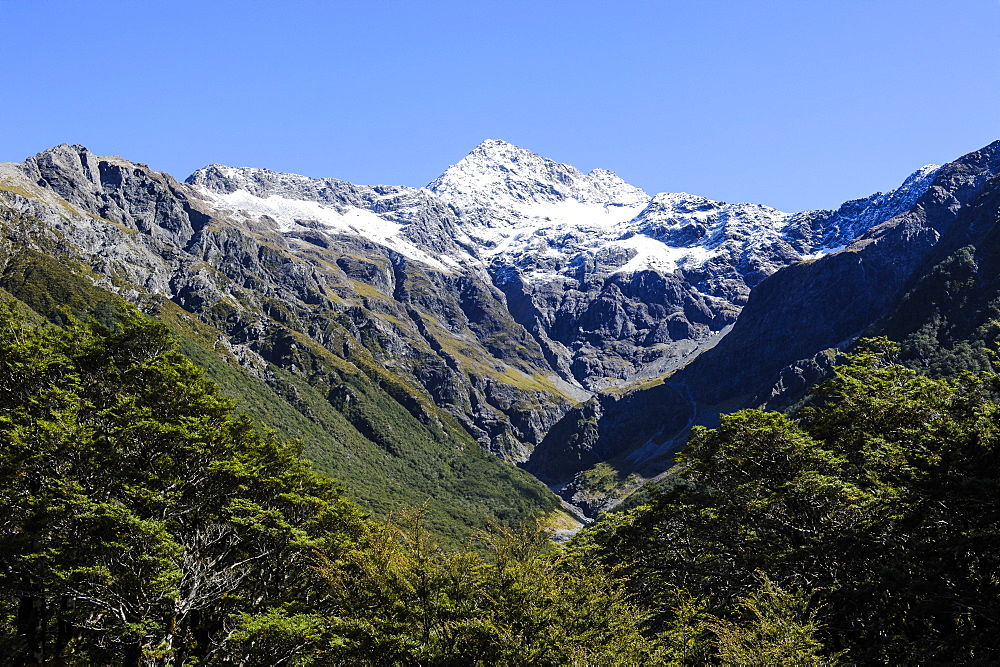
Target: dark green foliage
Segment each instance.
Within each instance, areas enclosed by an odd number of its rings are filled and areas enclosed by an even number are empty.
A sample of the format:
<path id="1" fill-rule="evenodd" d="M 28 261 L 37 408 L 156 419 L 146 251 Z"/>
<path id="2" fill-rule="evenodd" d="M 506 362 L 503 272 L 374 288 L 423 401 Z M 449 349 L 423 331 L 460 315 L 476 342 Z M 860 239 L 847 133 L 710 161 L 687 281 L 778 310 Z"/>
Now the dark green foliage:
<path id="1" fill-rule="evenodd" d="M 475 528 L 484 528 L 495 522 L 515 526 L 557 507 L 558 499 L 529 474 L 483 451 L 451 416 L 418 397 L 419 390 L 404 384 L 379 367 L 368 354 L 347 364 L 307 338 L 277 323 L 262 353 L 276 360 L 267 364 L 267 382 L 247 372 L 220 342 L 225 334 L 168 302 L 158 300 L 153 309 L 178 340 L 180 351 L 200 366 L 239 410 L 256 421 L 304 444 L 303 453 L 319 470 L 341 481 L 353 499 L 382 517 L 403 508 L 428 505 L 427 525 L 454 545 L 459 543 Z M 0 286 L 49 320 L 65 325 L 71 317 L 92 318 L 108 328 L 126 316 L 130 308 L 114 295 L 93 285 L 69 264 L 33 251 L 26 251 L 10 261 L 0 281 Z M 269 310 L 278 312 L 277 302 L 269 303 Z M 327 324 L 336 330 L 333 318 Z"/>
<path id="2" fill-rule="evenodd" d="M 66 328 L 28 328 L 7 306 L 0 307 L 0 507 L 0 598 L 5 604 L 2 652 L 21 664 L 60 659 L 107 664 L 160 656 L 178 659 L 224 645 L 235 613 L 258 608 L 262 599 L 281 600 L 310 582 L 310 556 L 318 547 L 335 554 L 361 531 L 358 509 L 340 498 L 330 482 L 310 471 L 295 449 L 255 430 L 245 418 L 233 417 L 230 405 L 193 365 L 175 351 L 162 326 L 132 315 L 113 330 L 73 323 Z"/>
<path id="3" fill-rule="evenodd" d="M 83 280 L 64 263 L 44 254 L 31 250 L 26 250 L 8 262 L 0 278 L 0 287 L 48 319 L 63 323 L 68 322 L 67 312 L 79 317 L 88 315 L 107 327 L 124 314 L 119 299 Z"/>
<path id="4" fill-rule="evenodd" d="M 647 613 L 630 602 L 618 581 L 603 569 L 556 550 L 542 533 L 501 529 L 481 536 L 477 547 L 447 551 L 419 519 L 403 527 L 367 522 L 327 479 L 312 472 L 296 448 L 254 428 L 174 346 L 164 326 L 128 312 L 113 329 L 71 320 L 67 327 L 29 324 L 9 306 L 0 305 L 0 532 L 0 652 L 8 663 L 148 664 L 658 664 L 663 650 L 641 633 Z"/>
<path id="5" fill-rule="evenodd" d="M 991 360 L 987 350 L 995 343 L 1000 332 L 1000 289 L 981 275 L 973 245 L 960 249 L 936 266 L 909 292 L 891 317 L 876 329 L 880 334 L 901 342 L 900 362 L 933 377 L 949 377 L 964 371 L 983 371 L 991 369 Z"/>
<path id="6" fill-rule="evenodd" d="M 822 390 L 826 403 L 802 412 L 796 421 L 779 414 L 748 410 L 724 417 L 717 430 L 696 429 L 681 459 L 689 486 L 680 485 L 643 507 L 594 527 L 583 541 L 603 561 L 623 564 L 635 590 L 661 613 L 658 621 L 664 628 L 676 621 L 678 595 L 692 595 L 726 622 L 738 622 L 753 597 L 762 577 L 793 592 L 813 591 L 820 606 L 803 618 L 830 651 L 848 649 L 850 658 L 863 662 L 978 661 L 1000 659 L 997 620 L 1000 609 L 1000 505 L 997 404 L 988 398 L 998 382 L 992 373 L 962 375 L 953 380 L 929 379 L 889 360 L 894 348 L 884 339 L 862 347 Z"/>

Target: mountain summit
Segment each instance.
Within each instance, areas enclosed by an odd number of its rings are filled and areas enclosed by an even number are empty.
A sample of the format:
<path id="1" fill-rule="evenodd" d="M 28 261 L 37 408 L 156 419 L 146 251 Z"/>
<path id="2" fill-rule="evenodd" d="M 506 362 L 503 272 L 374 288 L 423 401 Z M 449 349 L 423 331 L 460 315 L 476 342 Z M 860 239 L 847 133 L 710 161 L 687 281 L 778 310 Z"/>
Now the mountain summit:
<path id="1" fill-rule="evenodd" d="M 0 206 L 7 216 L 10 253 L 1 258 L 6 290 L 20 289 L 18 257 L 58 249 L 58 261 L 85 268 L 89 280 L 153 311 L 171 304 L 213 331 L 213 346 L 282 398 L 274 399 L 320 430 L 347 427 L 355 441 L 386 451 L 388 475 L 406 468 L 407 442 L 393 423 L 425 431 L 427 448 L 446 442 L 458 452 L 466 441 L 527 469 L 578 501 L 568 483 L 594 464 L 626 453 L 647 467 L 666 459 L 668 422 L 682 428 L 733 397 L 731 377 L 775 375 L 787 361 L 774 350 L 806 349 L 788 342 L 771 344 L 768 359 L 746 360 L 756 340 L 773 340 L 756 329 L 769 313 L 758 296 L 748 318 L 741 314 L 753 294 L 774 295 L 773 285 L 789 283 L 779 276 L 814 275 L 796 267 L 846 265 L 861 245 L 885 243 L 879 235 L 944 191 L 961 203 L 968 194 L 949 185 L 960 171 L 922 167 L 893 191 L 845 203 L 836 210 L 787 213 L 758 203 L 725 203 L 686 193 L 649 194 L 603 169 L 584 172 L 503 141 L 487 140 L 424 188 L 362 185 L 258 169 L 210 165 L 182 182 L 125 159 L 98 157 L 80 146 L 59 146 L 18 164 L 0 165 Z M 314 454 L 342 477 L 344 462 L 372 456 L 341 451 L 329 442 Z M 991 168 L 969 162 L 964 169 L 986 179 Z M 781 319 L 790 330 L 799 310 Z M 822 272 L 823 279 L 838 287 L 839 277 Z M 696 379 L 688 369 L 711 368 Z M 654 422 L 636 426 L 636 415 Z M 804 319 L 814 304 L 799 307 Z"/>
<path id="2" fill-rule="evenodd" d="M 518 218 L 543 217 L 557 211 L 550 205 L 571 202 L 608 207 L 642 207 L 650 198 L 645 192 L 627 183 L 612 172 L 599 169 L 585 175 L 574 167 L 556 162 L 504 141 L 486 140 L 426 187 L 463 211 L 479 211 L 491 222 L 502 225 L 511 221 L 503 213 Z M 564 215 L 573 215 L 568 208 Z"/>

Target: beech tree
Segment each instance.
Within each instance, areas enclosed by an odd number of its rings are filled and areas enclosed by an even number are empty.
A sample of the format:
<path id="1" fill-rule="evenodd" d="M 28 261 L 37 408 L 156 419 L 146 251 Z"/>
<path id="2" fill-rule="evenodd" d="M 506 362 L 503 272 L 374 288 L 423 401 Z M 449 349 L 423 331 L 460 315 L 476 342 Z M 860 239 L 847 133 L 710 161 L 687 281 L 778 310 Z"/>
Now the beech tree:
<path id="1" fill-rule="evenodd" d="M 319 569 L 331 591 L 333 608 L 340 613 L 326 618 L 326 628 L 331 637 L 326 654 L 347 664 L 458 665 L 663 665 L 665 653 L 657 639 L 643 635 L 648 611 L 633 602 L 616 576 L 600 565 L 584 561 L 555 546 L 541 529 L 501 529 L 477 534 L 473 549 L 444 550 L 422 525 L 418 514 L 375 527 L 367 539 L 337 562 L 325 558 Z"/>
<path id="2" fill-rule="evenodd" d="M 115 326 L 71 321 L 64 327 L 32 324 L 11 306 L 0 305 L 0 654 L 12 663 L 127 664 L 661 664 L 665 663 L 826 664 L 837 662 L 986 662 L 1000 660 L 1000 468 L 999 381 L 992 372 L 966 373 L 952 379 L 926 379 L 892 362 L 893 347 L 884 339 L 860 348 L 818 393 L 815 405 L 792 417 L 750 409 L 724 417 L 717 429 L 695 429 L 672 488 L 633 512 L 611 516 L 581 534 L 569 550 L 553 546 L 542 531 L 495 529 L 460 549 L 444 549 L 419 521 L 373 521 L 340 495 L 333 482 L 313 472 L 296 447 L 254 427 L 177 350 L 164 328 L 133 311 L 119 312 Z"/>
<path id="3" fill-rule="evenodd" d="M 0 493 L 0 599 L 5 617 L 1 651 L 25 663 L 64 659 L 79 662 L 183 663 L 186 656 L 223 655 L 240 613 L 276 607 L 314 580 L 310 564 L 315 549 L 335 553 L 360 533 L 360 511 L 339 496 L 332 482 L 313 473 L 294 447 L 258 430 L 245 418 L 233 415 L 232 407 L 189 361 L 176 352 L 164 327 L 131 312 L 114 329 L 76 322 L 65 328 L 28 326 L 11 308 L 0 306 Z"/>
<path id="4" fill-rule="evenodd" d="M 997 625 L 1000 618 L 1000 460 L 997 403 L 991 398 L 1000 386 L 994 373 L 963 374 L 953 379 L 928 379 L 891 361 L 896 348 L 884 339 L 865 342 L 818 392 L 818 404 L 793 418 L 751 409 L 722 417 L 717 429 L 696 428 L 680 461 L 678 484 L 648 505 L 598 524 L 579 539 L 582 547 L 602 561 L 622 565 L 634 591 L 659 613 L 660 627 L 674 628 L 684 599 L 694 599 L 708 613 L 738 624 L 747 622 L 745 601 L 760 593 L 759 576 L 795 594 L 810 594 L 819 611 L 808 620 L 831 660 L 833 651 L 849 650 L 848 658 L 862 662 L 979 661 L 1000 659 Z"/>
<path id="5" fill-rule="evenodd" d="M 566 557 L 539 531 L 496 531 L 463 549 L 444 549 L 418 521 L 401 524 L 369 520 L 299 457 L 299 449 L 253 427 L 176 349 L 163 327 L 129 311 L 112 327 L 70 321 L 67 327 L 29 325 L 12 308 L 0 305 L 0 502 L 0 653 L 16 663 L 125 664 L 509 664 L 562 664 L 598 661 L 602 664 L 657 664 L 661 647 L 643 634 L 646 612 L 630 601 L 619 581 L 600 566 Z"/>

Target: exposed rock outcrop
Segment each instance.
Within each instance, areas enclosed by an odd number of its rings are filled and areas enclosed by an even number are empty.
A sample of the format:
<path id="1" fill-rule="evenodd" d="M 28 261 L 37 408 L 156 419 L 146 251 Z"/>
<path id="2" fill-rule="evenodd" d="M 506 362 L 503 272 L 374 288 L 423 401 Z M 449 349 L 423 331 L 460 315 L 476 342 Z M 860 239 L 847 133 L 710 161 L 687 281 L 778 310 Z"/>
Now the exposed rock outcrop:
<path id="1" fill-rule="evenodd" d="M 678 192 L 649 195 L 605 170 L 584 173 L 499 140 L 485 142 L 425 188 L 367 186 L 256 169 L 210 165 L 181 183 L 168 175 L 117 157 L 96 157 L 81 146 L 58 146 L 18 164 L 0 165 L 0 215 L 38 223 L 5 226 L 7 262 L 23 246 L 83 264 L 97 283 L 140 305 L 164 298 L 222 331 L 232 357 L 275 386 L 284 381 L 266 370 L 268 364 L 303 378 L 343 407 L 353 400 L 330 366 L 335 358 L 392 388 L 394 400 L 425 424 L 438 419 L 426 405 L 443 407 L 483 448 L 519 464 L 596 512 L 607 505 L 596 491 L 589 470 L 615 456 L 644 473 L 658 472 L 691 424 L 711 422 L 718 409 L 740 405 L 753 396 L 807 380 L 811 366 L 783 369 L 855 336 L 898 297 L 995 171 L 993 147 L 943 168 L 924 167 L 891 192 L 847 203 L 836 211 L 783 212 L 758 204 L 728 204 Z M 322 349 L 323 364 L 305 351 Z M 625 475 L 618 487 L 636 482 Z"/>

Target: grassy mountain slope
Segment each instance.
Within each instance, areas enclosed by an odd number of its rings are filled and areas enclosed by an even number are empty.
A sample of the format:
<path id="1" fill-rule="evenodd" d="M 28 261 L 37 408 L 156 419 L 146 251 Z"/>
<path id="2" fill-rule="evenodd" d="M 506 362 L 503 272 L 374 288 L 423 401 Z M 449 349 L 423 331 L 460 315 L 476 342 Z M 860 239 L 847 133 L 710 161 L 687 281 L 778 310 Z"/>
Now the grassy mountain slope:
<path id="1" fill-rule="evenodd" d="M 239 364 L 221 331 L 166 300 L 152 298 L 147 310 L 170 328 L 178 340 L 181 351 L 199 365 L 241 409 L 265 425 L 304 443 L 304 451 L 319 470 L 339 479 L 351 496 L 380 516 L 405 508 L 426 506 L 430 528 L 451 539 L 461 539 L 471 527 L 524 522 L 539 514 L 558 512 L 556 498 L 532 476 L 485 453 L 451 417 L 428 402 L 407 394 L 403 383 L 386 372 L 355 367 L 287 329 L 274 335 L 299 341 L 292 353 L 297 363 L 282 367 L 269 362 L 255 374 Z M 67 314 L 107 321 L 114 320 L 123 302 L 114 295 L 93 285 L 86 277 L 86 268 L 37 251 L 28 251 L 9 257 L 0 281 L 0 287 L 44 317 L 60 322 Z M 409 399 L 411 410 L 398 399 Z"/>

